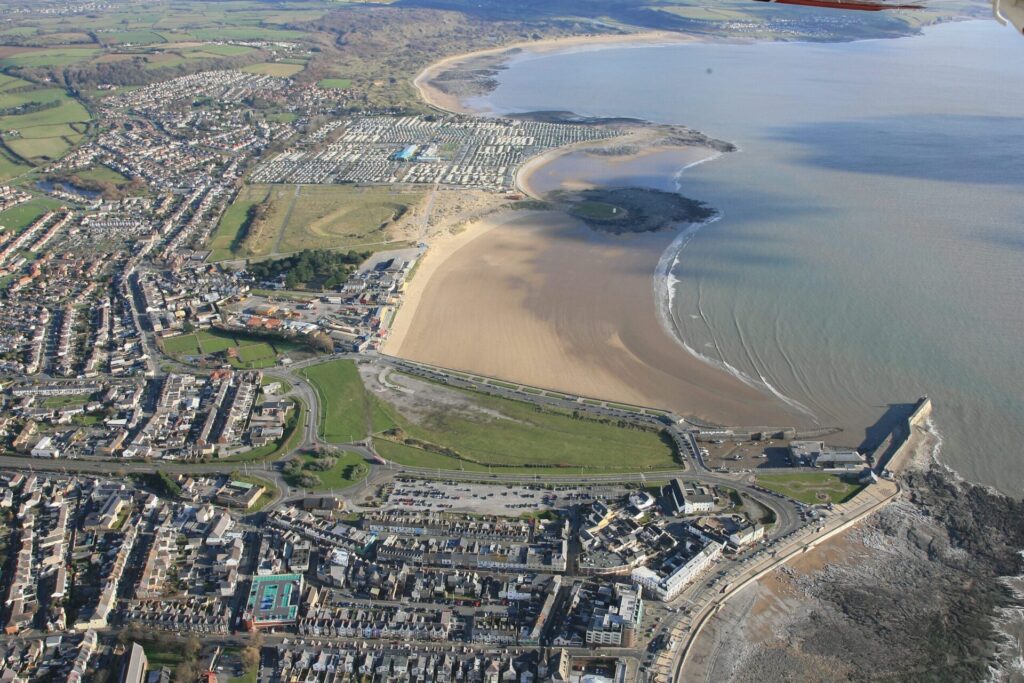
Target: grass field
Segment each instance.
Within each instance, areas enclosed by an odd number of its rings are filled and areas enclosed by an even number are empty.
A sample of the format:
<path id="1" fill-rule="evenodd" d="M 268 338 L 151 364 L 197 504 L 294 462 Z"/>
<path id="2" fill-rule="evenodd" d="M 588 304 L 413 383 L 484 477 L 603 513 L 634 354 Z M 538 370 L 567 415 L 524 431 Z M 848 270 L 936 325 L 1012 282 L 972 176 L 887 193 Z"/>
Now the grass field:
<path id="1" fill-rule="evenodd" d="M 847 482 L 835 474 L 823 472 L 789 472 L 787 473 L 756 475 L 756 484 L 806 504 L 843 503 L 863 488 L 860 484 Z"/>
<path id="2" fill-rule="evenodd" d="M 246 72 L 262 74 L 279 77 L 289 77 L 294 75 L 304 69 L 304 64 L 278 63 L 257 63 L 242 68 L 241 70 Z"/>
<path id="3" fill-rule="evenodd" d="M 246 238 L 234 251 L 234 257 L 258 257 L 320 248 L 347 249 L 368 246 L 379 248 L 397 240 L 397 235 L 390 228 L 393 220 L 421 201 L 423 193 L 419 191 L 396 191 L 386 187 L 359 187 L 347 185 L 249 185 L 240 192 L 235 203 L 248 203 L 235 214 L 244 216 L 247 206 L 262 194 L 268 203 L 265 217 L 250 227 Z M 228 223 L 222 222 L 212 243 L 216 256 L 211 253 L 211 261 L 226 258 L 224 248 L 236 241 L 237 227 L 231 232 L 232 226 L 241 226 L 241 221 L 234 219 Z"/>
<path id="4" fill-rule="evenodd" d="M 100 50 L 93 48 L 82 48 L 61 47 L 57 48 L 31 48 L 0 58 L 0 69 L 12 66 L 21 67 L 61 67 L 88 60 L 99 54 Z"/>
<path id="5" fill-rule="evenodd" d="M 364 439 L 372 430 L 388 428 L 390 424 L 384 421 L 386 417 L 376 409 L 378 403 L 366 392 L 353 361 L 335 360 L 305 368 L 300 373 L 316 389 L 320 406 L 320 417 L 319 432 L 326 441 L 333 443 L 344 443 Z"/>
<path id="6" fill-rule="evenodd" d="M 229 27 L 207 28 L 189 31 L 193 37 L 200 40 L 238 40 L 242 41 L 251 40 L 284 41 L 303 39 L 307 34 L 301 31 L 281 29 L 270 29 L 255 26 L 251 27 L 243 26 L 231 26 Z"/>
<path id="7" fill-rule="evenodd" d="M 128 180 L 124 175 L 106 166 L 98 165 L 85 170 L 75 171 L 75 175 L 84 179 L 117 184 L 122 184 Z"/>
<path id="8" fill-rule="evenodd" d="M 319 81 L 317 85 L 322 88 L 329 89 L 347 89 L 352 87 L 352 80 L 347 78 L 327 78 Z"/>
<path id="9" fill-rule="evenodd" d="M 269 191 L 269 187 L 262 185 L 248 185 L 241 189 L 233 202 L 222 216 L 217 228 L 208 246 L 211 250 L 209 260 L 214 261 L 227 260 L 244 253 L 244 248 L 237 248 L 236 240 L 251 207 L 265 200 Z"/>
<path id="10" fill-rule="evenodd" d="M 62 206 L 59 201 L 48 198 L 35 198 L 24 203 L 0 213 L 0 226 L 4 226 L 5 229 L 19 231 L 27 227 L 49 210 Z"/>
<path id="11" fill-rule="evenodd" d="M 129 43 L 135 45 L 147 45 L 167 42 L 165 37 L 160 34 L 150 30 L 127 30 L 125 31 L 117 31 L 101 32 L 97 33 L 98 39 L 104 43 L 110 45 L 120 45 Z"/>
<path id="12" fill-rule="evenodd" d="M 0 148 L 0 182 L 19 176 L 31 170 L 31 166 L 21 163 L 12 157 L 4 150 Z"/>
<path id="13" fill-rule="evenodd" d="M 331 469 L 324 471 L 305 469 L 305 473 L 312 474 L 320 478 L 321 484 L 311 489 L 318 492 L 322 492 L 345 489 L 365 479 L 369 471 L 369 467 L 363 458 L 359 454 L 345 452 L 336 456 L 336 462 Z M 316 461 L 315 456 L 308 454 L 304 454 L 298 457 L 305 464 Z M 297 485 L 297 477 L 293 477 L 289 482 L 292 486 Z"/>
<path id="14" fill-rule="evenodd" d="M 291 112 L 280 112 L 266 115 L 267 120 L 273 122 L 289 123 L 297 119 L 298 115 Z"/>
<path id="15" fill-rule="evenodd" d="M 5 135 L 4 142 L 16 154 L 25 159 L 43 161 L 57 160 L 66 154 L 68 150 L 83 138 L 80 132 L 91 119 L 90 115 L 83 105 L 59 88 L 9 88 L 0 93 L 0 108 L 8 109 L 32 103 L 57 104 L 52 107 L 29 113 L 0 116 L 0 131 L 17 131 L 16 135 Z M 82 126 L 77 130 L 68 124 L 74 124 Z"/>
<path id="16" fill-rule="evenodd" d="M 36 137 L 11 140 L 5 141 L 11 149 L 22 157 L 38 162 L 55 161 L 61 158 L 76 144 L 80 141 L 82 136 L 78 135 L 69 135 L 68 136 Z"/>
<path id="17" fill-rule="evenodd" d="M 227 45 L 207 44 L 202 47 L 201 51 L 206 53 L 224 57 L 228 57 L 246 54 L 254 51 L 254 48 L 241 45 Z M 226 38 L 214 38 L 218 40 L 222 40 Z"/>
<path id="18" fill-rule="evenodd" d="M 81 406 L 88 403 L 88 395 L 69 395 L 59 396 L 51 396 L 47 397 L 42 401 L 42 405 L 47 408 L 58 409 L 73 406 Z"/>
<path id="19" fill-rule="evenodd" d="M 166 667 L 172 669 L 178 664 L 184 661 L 184 655 L 174 650 L 160 648 L 155 642 L 144 642 L 142 643 L 147 659 L 148 666 L 154 670 L 158 670 L 162 667 Z"/>
<path id="20" fill-rule="evenodd" d="M 0 74 L 0 93 L 15 89 L 29 87 L 34 87 L 34 84 L 28 81 L 11 76 Z"/>
<path id="21" fill-rule="evenodd" d="M 389 444 L 383 439 L 374 440 L 383 456 L 387 450 L 402 464 L 449 469 L 485 470 L 489 467 L 518 467 L 567 468 L 604 471 L 636 471 L 676 467 L 673 450 L 657 433 L 623 428 L 588 420 L 575 419 L 569 414 L 541 411 L 528 403 L 462 391 L 470 397 L 479 410 L 476 414 L 461 410 L 440 409 L 416 422 L 409 420 L 390 404 L 382 403 L 382 411 L 403 431 L 400 437 L 451 449 L 455 455 L 432 452 L 403 444 Z"/>
<path id="22" fill-rule="evenodd" d="M 26 26 L 24 27 L 13 27 L 0 30 L 0 36 L 20 36 L 22 37 L 35 35 L 39 32 L 39 28 Z"/>
<path id="23" fill-rule="evenodd" d="M 285 340 L 273 340 L 210 329 L 163 339 L 163 346 L 165 353 L 177 357 L 220 353 L 232 347 L 238 347 L 238 358 L 231 359 L 230 364 L 237 369 L 261 369 L 274 366 L 280 356 L 293 354 L 297 351 L 303 351 L 305 347 L 298 343 Z"/>

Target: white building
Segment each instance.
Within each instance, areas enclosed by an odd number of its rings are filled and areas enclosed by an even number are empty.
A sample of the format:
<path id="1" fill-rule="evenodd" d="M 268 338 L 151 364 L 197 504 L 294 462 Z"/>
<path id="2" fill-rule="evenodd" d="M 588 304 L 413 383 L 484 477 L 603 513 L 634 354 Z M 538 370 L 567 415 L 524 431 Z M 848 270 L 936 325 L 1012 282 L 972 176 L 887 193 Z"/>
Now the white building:
<path id="1" fill-rule="evenodd" d="M 708 544 L 697 553 L 674 569 L 669 575 L 663 575 L 647 567 L 640 567 L 633 570 L 631 574 L 632 580 L 644 589 L 650 595 L 661 601 L 669 601 L 676 597 L 684 588 L 702 574 L 721 555 L 723 547 L 720 543 L 713 542 Z"/>
<path id="2" fill-rule="evenodd" d="M 60 451 L 53 442 L 50 436 L 43 436 L 35 445 L 30 452 L 33 457 L 48 458 L 56 458 L 60 457 Z"/>

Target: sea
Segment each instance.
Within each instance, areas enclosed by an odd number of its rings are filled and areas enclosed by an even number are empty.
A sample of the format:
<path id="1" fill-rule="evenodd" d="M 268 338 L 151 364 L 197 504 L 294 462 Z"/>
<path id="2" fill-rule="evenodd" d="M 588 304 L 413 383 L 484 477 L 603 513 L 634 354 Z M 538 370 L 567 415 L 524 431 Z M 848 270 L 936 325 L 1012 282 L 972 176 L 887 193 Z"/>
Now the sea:
<path id="1" fill-rule="evenodd" d="M 663 175 L 683 194 L 718 208 L 721 219 L 680 236 L 651 273 L 671 295 L 665 325 L 680 339 L 680 353 L 692 353 L 781 397 L 817 424 L 843 426 L 845 442 L 856 447 L 876 441 L 887 420 L 924 394 L 935 404 L 932 428 L 942 437 L 940 460 L 960 475 L 1020 498 L 1024 489 L 1024 38 L 990 20 L 938 24 L 913 37 L 825 44 L 700 42 L 650 46 L 609 47 L 513 57 L 494 91 L 469 103 L 494 113 L 563 110 L 594 117 L 625 117 L 686 125 L 740 147 L 702 164 L 670 169 L 654 154 L 648 174 Z"/>

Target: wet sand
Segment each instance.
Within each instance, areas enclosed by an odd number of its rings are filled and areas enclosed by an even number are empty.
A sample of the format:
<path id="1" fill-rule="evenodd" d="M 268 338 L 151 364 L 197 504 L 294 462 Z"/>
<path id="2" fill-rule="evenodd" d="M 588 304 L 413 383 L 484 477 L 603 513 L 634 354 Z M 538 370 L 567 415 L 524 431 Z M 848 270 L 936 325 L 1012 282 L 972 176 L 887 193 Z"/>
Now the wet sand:
<path id="1" fill-rule="evenodd" d="M 614 236 L 598 233 L 562 212 L 506 209 L 469 224 L 462 233 L 435 238 L 406 291 L 406 296 L 383 352 L 405 358 L 578 395 L 672 410 L 680 414 L 732 426 L 804 426 L 806 418 L 791 412 L 775 398 L 692 356 L 662 327 L 657 310 L 654 275 L 659 259 L 678 234 L 675 230 L 650 234 Z M 657 147 L 651 130 L 638 130 L 599 145 L 628 145 L 638 152 L 616 156 L 590 154 L 578 146 L 552 150 L 525 163 L 517 175 L 517 186 L 537 198 L 554 189 L 604 184 L 611 179 L 647 177 L 636 184 L 671 189 L 675 170 L 718 153 L 706 148 Z M 422 97 L 433 106 L 452 111 L 469 111 L 459 100 L 429 85 L 431 79 L 459 62 L 482 53 L 451 57 L 426 68 L 414 81 Z M 585 38 L 539 42 L 516 46 L 534 51 L 600 44 L 609 40 Z M 652 33 L 610 37 L 610 41 L 646 44 L 689 39 L 675 34 Z"/>
<path id="2" fill-rule="evenodd" d="M 410 285 L 408 295 L 385 351 L 405 358 L 570 393 L 667 409 L 719 423 L 746 425 L 789 425 L 798 423 L 775 399 L 692 357 L 661 329 L 654 304 L 653 269 L 661 254 L 675 236 L 674 232 L 621 236 L 600 235 L 565 214 L 553 211 L 506 211 L 470 226 L 465 232 L 434 246 Z"/>

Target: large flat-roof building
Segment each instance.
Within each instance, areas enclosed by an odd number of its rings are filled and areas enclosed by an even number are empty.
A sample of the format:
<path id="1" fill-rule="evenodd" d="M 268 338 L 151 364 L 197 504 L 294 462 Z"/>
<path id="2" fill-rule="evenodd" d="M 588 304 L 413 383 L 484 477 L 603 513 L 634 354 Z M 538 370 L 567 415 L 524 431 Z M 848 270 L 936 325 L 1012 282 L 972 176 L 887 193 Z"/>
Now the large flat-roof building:
<path id="1" fill-rule="evenodd" d="M 303 585 L 303 577 L 299 574 L 278 574 L 253 577 L 252 584 L 243 615 L 243 621 L 248 631 L 274 626 L 292 624 L 297 621 Z"/>
<path id="2" fill-rule="evenodd" d="M 262 486 L 245 481 L 230 480 L 216 491 L 215 502 L 230 507 L 236 507 L 248 509 L 255 505 L 266 489 Z"/>
<path id="3" fill-rule="evenodd" d="M 822 441 L 791 441 L 789 448 L 790 463 L 794 466 L 810 466 L 825 469 L 858 469 L 866 465 L 866 458 L 856 450 L 828 448 Z"/>

